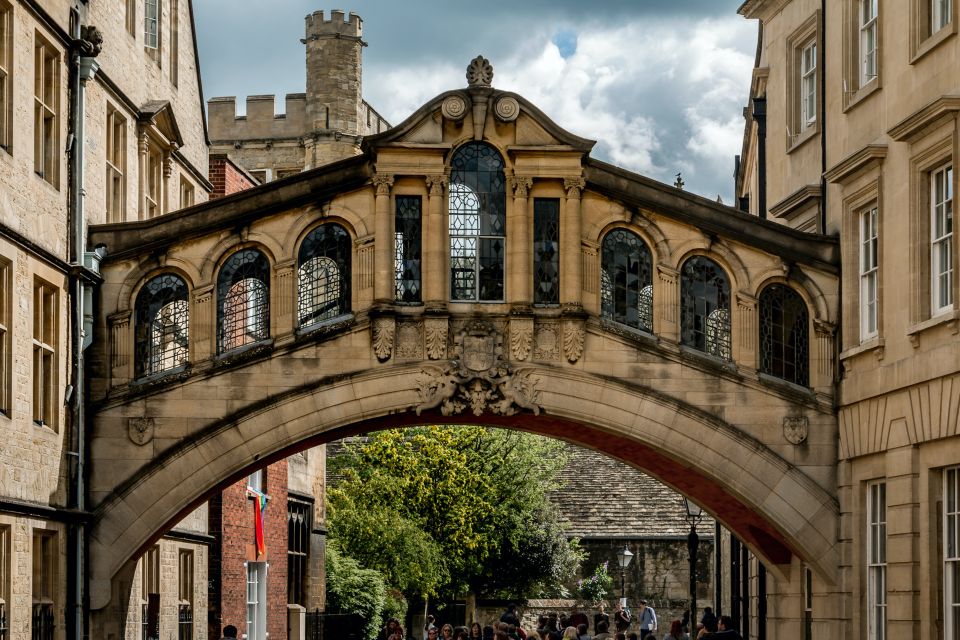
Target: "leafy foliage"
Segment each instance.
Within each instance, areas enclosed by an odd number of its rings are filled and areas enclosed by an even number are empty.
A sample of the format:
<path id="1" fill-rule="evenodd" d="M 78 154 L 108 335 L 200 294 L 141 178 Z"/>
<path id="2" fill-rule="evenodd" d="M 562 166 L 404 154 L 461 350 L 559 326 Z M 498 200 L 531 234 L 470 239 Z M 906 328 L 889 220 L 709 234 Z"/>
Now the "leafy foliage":
<path id="1" fill-rule="evenodd" d="M 386 587 L 383 578 L 377 570 L 362 568 L 357 561 L 341 552 L 336 545 L 331 544 L 327 547 L 325 564 L 327 580 L 327 611 L 334 613 L 352 613 L 361 615 L 367 622 L 364 631 L 366 639 L 373 640 L 377 636 L 387 597 Z"/>
<path id="2" fill-rule="evenodd" d="M 580 595 L 585 601 L 592 602 L 597 602 L 605 599 L 611 591 L 613 587 L 613 581 L 608 570 L 608 563 L 604 562 L 596 567 L 592 575 L 588 578 L 582 579 L 578 581 L 578 590 Z"/>
<path id="3" fill-rule="evenodd" d="M 353 556 L 385 575 L 388 585 L 411 597 L 459 594 L 470 589 L 484 594 L 518 597 L 557 592 L 560 583 L 575 573 L 581 559 L 576 544 L 567 541 L 555 510 L 548 504 L 547 493 L 558 485 L 560 472 L 566 460 L 562 443 L 540 436 L 477 426 L 433 426 L 378 432 L 364 441 L 346 446 L 345 454 L 332 459 L 331 468 L 345 479 L 329 493 L 331 537 Z"/>

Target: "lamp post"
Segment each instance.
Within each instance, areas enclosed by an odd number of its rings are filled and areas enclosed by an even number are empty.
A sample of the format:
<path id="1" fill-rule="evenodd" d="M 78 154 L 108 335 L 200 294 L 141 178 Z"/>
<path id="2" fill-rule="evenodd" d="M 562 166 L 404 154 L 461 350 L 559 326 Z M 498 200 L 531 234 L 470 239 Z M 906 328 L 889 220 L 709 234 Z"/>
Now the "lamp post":
<path id="1" fill-rule="evenodd" d="M 624 547 L 617 555 L 618 563 L 621 570 L 621 605 L 626 608 L 625 585 L 625 572 L 631 561 L 634 555 L 629 549 L 626 543 Z"/>
<path id="2" fill-rule="evenodd" d="M 695 627 L 697 622 L 696 615 L 697 606 L 696 593 L 697 586 L 696 579 L 696 566 L 699 541 L 699 537 L 696 530 L 696 526 L 702 516 L 703 512 L 699 506 L 688 498 L 683 498 L 686 515 L 691 524 L 691 528 L 687 539 L 689 559 L 689 588 L 691 604 L 691 632 Z"/>

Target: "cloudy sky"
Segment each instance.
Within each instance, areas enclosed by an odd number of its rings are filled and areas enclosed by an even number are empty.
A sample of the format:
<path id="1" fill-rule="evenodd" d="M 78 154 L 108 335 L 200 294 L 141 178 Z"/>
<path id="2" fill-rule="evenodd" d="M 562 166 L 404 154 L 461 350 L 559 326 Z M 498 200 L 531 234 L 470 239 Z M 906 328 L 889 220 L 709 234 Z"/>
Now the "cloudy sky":
<path id="1" fill-rule="evenodd" d="M 304 91 L 303 17 L 312 11 L 339 8 L 359 14 L 364 20 L 363 96 L 394 125 L 437 94 L 465 86 L 465 66 L 478 53 L 494 64 L 494 86 L 522 94 L 570 132 L 598 141 L 593 156 L 669 183 L 682 171 L 687 190 L 731 203 L 733 158 L 740 150 L 743 127 L 742 109 L 746 101 L 756 42 L 756 24 L 735 14 L 742 0 L 503 0 L 427 2 L 420 0 L 356 0 L 327 7 L 315 0 L 194 0 L 205 97 L 237 95 L 275 94 Z"/>

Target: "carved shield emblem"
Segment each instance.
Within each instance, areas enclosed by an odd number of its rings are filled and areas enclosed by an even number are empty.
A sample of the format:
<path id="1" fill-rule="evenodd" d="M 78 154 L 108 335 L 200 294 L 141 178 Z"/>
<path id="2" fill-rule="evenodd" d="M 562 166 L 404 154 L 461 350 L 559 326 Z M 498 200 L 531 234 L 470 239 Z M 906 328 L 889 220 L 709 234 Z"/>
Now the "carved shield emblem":
<path id="1" fill-rule="evenodd" d="M 474 372 L 482 372 L 491 368 L 494 364 L 496 360 L 496 343 L 495 336 L 491 334 L 485 335 L 467 335 L 463 336 L 462 348 L 463 358 L 463 366 L 467 369 Z"/>
<path id="2" fill-rule="evenodd" d="M 783 430 L 785 439 L 792 444 L 797 445 L 801 444 L 807 439 L 809 428 L 809 422 L 807 416 L 796 416 L 792 417 L 783 417 Z"/>
<path id="3" fill-rule="evenodd" d="M 153 439 L 155 423 L 153 418 L 147 417 L 131 418 L 128 421 L 128 434 L 132 442 L 141 446 L 150 442 Z"/>

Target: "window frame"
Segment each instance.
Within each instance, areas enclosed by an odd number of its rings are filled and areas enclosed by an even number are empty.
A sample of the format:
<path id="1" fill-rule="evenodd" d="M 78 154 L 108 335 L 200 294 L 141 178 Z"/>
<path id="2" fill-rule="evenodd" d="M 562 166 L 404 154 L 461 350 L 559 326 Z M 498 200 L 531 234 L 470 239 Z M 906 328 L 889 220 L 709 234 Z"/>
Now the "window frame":
<path id="1" fill-rule="evenodd" d="M 246 589 L 246 640 L 266 640 L 266 610 L 267 600 L 266 595 L 268 564 L 264 562 L 257 562 L 249 561 L 244 564 L 247 570 Z M 256 596 L 253 601 L 250 596 Z"/>
<path id="2" fill-rule="evenodd" d="M 254 344 L 269 340 L 271 335 L 271 284 L 272 266 L 266 254 L 255 246 L 241 248 L 228 255 L 218 270 L 216 284 L 217 320 L 217 354 L 221 355 Z M 236 309 L 226 309 L 227 303 L 242 296 Z M 231 323 L 230 329 L 239 335 L 227 338 L 228 319 Z M 245 284 L 249 281 L 260 283 L 262 289 Z M 250 259 L 240 258 L 241 254 L 248 254 Z"/>
<path id="3" fill-rule="evenodd" d="M 879 76 L 879 0 L 858 0 L 857 14 L 858 46 L 857 50 L 859 87 L 861 88 L 876 80 Z M 873 48 L 868 50 L 868 42 L 872 33 Z M 871 12 L 868 16 L 866 11 L 868 7 Z M 869 66 L 872 61 L 872 70 Z"/>
<path id="4" fill-rule="evenodd" d="M 180 209 L 191 207 L 195 204 L 196 191 L 195 187 L 182 173 L 179 180 L 180 190 Z"/>
<path id="5" fill-rule="evenodd" d="M 960 640 L 960 633 L 952 633 L 960 627 L 960 466 L 944 468 L 942 474 L 942 528 L 940 532 L 942 543 L 941 567 L 942 571 L 944 640 Z"/>
<path id="6" fill-rule="evenodd" d="M 728 362 L 733 361 L 731 312 L 733 287 L 731 278 L 724 267 L 712 257 L 700 254 L 695 254 L 686 258 L 680 265 L 680 342 L 683 346 Z M 692 292 L 688 293 L 688 288 L 698 282 L 703 282 L 704 287 L 711 286 L 709 280 L 698 279 L 692 280 L 685 271 L 688 265 L 694 262 L 709 262 L 716 270 L 713 280 L 721 276 L 726 290 L 716 289 L 716 305 L 710 304 L 711 300 L 707 297 L 699 298 Z M 704 302 L 702 315 L 698 311 L 698 302 L 701 298 Z M 702 332 L 698 327 L 697 318 L 702 318 Z M 699 344 L 698 335 L 703 335 L 703 348 Z M 685 334 L 689 332 L 694 336 L 692 341 Z M 688 301 L 693 305 L 693 310 L 689 309 Z M 723 335 L 717 336 L 719 331 L 723 331 Z M 726 304 L 722 304 L 725 296 Z M 693 316 L 688 318 L 692 310 Z M 710 338 L 711 332 L 715 338 Z"/>
<path id="7" fill-rule="evenodd" d="M 954 173 L 952 160 L 928 172 L 929 196 L 929 230 L 930 317 L 934 317 L 952 311 L 955 305 L 954 294 L 955 271 L 954 266 L 954 213 L 953 209 L 954 191 Z M 942 208 L 945 228 L 949 221 L 950 229 L 937 236 L 937 229 L 939 218 L 938 208 Z M 942 253 L 946 253 L 947 270 L 938 273 L 937 263 L 941 261 Z M 938 192 L 938 178 L 941 174 L 944 179 L 939 184 L 943 185 L 944 197 L 940 198 Z M 945 276 L 946 280 L 945 297 L 940 280 Z"/>
<path id="8" fill-rule="evenodd" d="M 821 17 L 818 9 L 786 38 L 786 66 L 788 70 L 786 81 L 787 96 L 786 111 L 786 145 L 788 153 L 804 144 L 807 140 L 818 135 L 820 131 L 821 92 L 819 87 L 821 43 Z M 805 82 L 809 78 L 812 91 L 812 113 L 807 113 Z M 812 68 L 805 68 L 805 52 L 812 47 Z"/>
<path id="9" fill-rule="evenodd" d="M 147 135 L 146 156 L 144 165 L 145 173 L 141 178 L 143 184 L 144 204 L 144 218 L 149 219 L 160 216 L 164 213 L 163 191 L 164 187 L 163 169 L 165 152 L 162 147 L 151 136 Z"/>
<path id="10" fill-rule="evenodd" d="M 0 640 L 8 640 L 10 632 L 11 592 L 11 546 L 10 542 L 11 534 L 11 527 L 3 523 L 0 527 Z"/>
<path id="11" fill-rule="evenodd" d="M 858 299 L 859 317 L 859 334 L 861 343 L 877 337 L 879 333 L 880 268 L 879 255 L 880 240 L 879 235 L 879 204 L 874 202 L 862 208 L 857 212 L 858 228 L 858 271 L 859 295 Z M 872 300 L 865 292 L 865 287 L 868 287 L 872 278 L 873 290 Z M 872 233 L 869 238 L 871 245 L 867 244 L 866 233 Z M 865 255 L 865 249 L 869 246 L 871 256 Z M 868 267 L 866 260 L 872 257 L 872 261 Z M 869 223 L 869 230 L 864 226 Z M 872 305 L 872 315 L 869 313 Z"/>
<path id="12" fill-rule="evenodd" d="M 886 640 L 887 616 L 887 515 L 886 482 L 882 480 L 866 483 L 866 564 L 866 600 L 867 636 L 868 640 Z"/>
<path id="13" fill-rule="evenodd" d="M 806 299 L 794 287 L 782 282 L 773 282 L 763 287 L 757 299 L 759 322 L 760 372 L 799 386 L 810 387 L 810 309 Z M 787 305 L 796 305 L 801 311 L 796 314 L 796 322 L 789 327 L 783 322 Z M 792 368 L 794 373 L 793 377 L 787 377 L 787 372 Z M 768 346 L 771 350 L 769 354 L 765 353 Z M 769 310 L 764 305 L 770 305 Z"/>
<path id="14" fill-rule="evenodd" d="M 38 529 L 34 529 L 32 537 L 32 574 L 31 605 L 32 611 L 31 630 L 33 639 L 46 640 L 53 640 L 56 630 L 59 589 L 58 578 L 60 572 L 59 561 L 59 537 L 56 531 Z M 36 628 L 39 620 L 40 627 Z"/>
<path id="15" fill-rule="evenodd" d="M 12 340 L 11 336 L 12 320 L 11 314 L 12 306 L 12 263 L 4 257 L 0 256 L 0 413 L 12 418 L 11 386 L 12 374 Z"/>
<path id="16" fill-rule="evenodd" d="M 395 198 L 394 231 L 394 291 L 396 303 L 416 305 L 423 303 L 423 279 L 422 275 L 423 257 L 423 198 L 419 195 L 396 194 Z M 405 283 L 415 283 L 411 288 Z"/>
<path id="17" fill-rule="evenodd" d="M 160 549 L 159 545 L 153 545 L 141 557 L 141 590 L 140 594 L 141 614 L 141 640 L 151 640 L 159 637 L 159 603 L 162 586 L 161 582 Z"/>
<path id="18" fill-rule="evenodd" d="M 127 140 L 127 120 L 116 107 L 108 103 L 107 108 L 105 156 L 106 172 L 106 208 L 107 222 L 123 222 L 126 218 L 126 180 Z"/>
<path id="19" fill-rule="evenodd" d="M 137 379 L 179 370 L 190 361 L 190 288 L 186 280 L 179 273 L 158 273 L 147 280 L 137 293 L 134 304 L 134 369 Z M 173 327 L 173 336 L 167 344 L 176 343 L 172 355 L 168 358 L 168 349 L 164 348 L 163 338 L 168 337 L 168 327 Z M 161 316 L 166 310 L 167 320 L 174 320 L 161 325 Z M 169 306 L 179 303 L 173 310 Z"/>
<path id="20" fill-rule="evenodd" d="M 34 44 L 34 86 L 33 90 L 34 120 L 34 172 L 53 187 L 59 189 L 60 158 L 60 71 L 61 51 L 38 31 L 35 35 Z"/>
<path id="21" fill-rule="evenodd" d="M 6 0 L 0 0 L 0 148 L 12 154 L 12 134 L 14 69 L 13 64 L 13 23 L 14 13 L 13 6 Z"/>
<path id="22" fill-rule="evenodd" d="M 144 20 L 143 24 L 144 42 L 144 48 L 159 61 L 159 53 L 161 49 L 161 25 L 162 11 L 161 0 L 144 0 Z M 151 14 L 151 6 L 154 10 Z"/>
<path id="23" fill-rule="evenodd" d="M 560 198 L 553 198 L 535 197 L 533 204 L 533 235 L 532 258 L 533 262 L 532 277 L 533 305 L 540 307 L 555 307 L 560 305 L 561 276 L 560 253 L 560 233 L 561 205 Z M 548 261 L 554 271 L 550 296 L 539 296 L 542 287 L 541 266 Z M 552 257 L 545 261 L 544 256 L 550 247 L 553 251 Z"/>
<path id="24" fill-rule="evenodd" d="M 195 575 L 194 554 L 193 550 L 180 548 L 178 552 L 178 600 L 177 604 L 178 618 L 178 640 L 194 640 L 194 584 Z"/>
<path id="25" fill-rule="evenodd" d="M 288 495 L 287 509 L 288 527 L 288 541 L 287 550 L 288 562 L 287 583 L 288 603 L 306 607 L 306 583 L 309 567 L 310 536 L 312 527 L 314 505 L 307 501 L 298 499 Z"/>
<path id="26" fill-rule="evenodd" d="M 343 224 L 331 221 L 315 226 L 306 233 L 297 250 L 296 273 L 297 282 L 296 319 L 298 330 L 305 330 L 350 313 L 352 308 L 352 236 Z M 335 297 L 328 292 L 330 270 L 335 268 L 337 275 Z M 324 305 L 335 303 L 335 307 L 324 311 Z"/>
<path id="27" fill-rule="evenodd" d="M 59 288 L 39 278 L 35 278 L 33 290 L 33 328 L 32 332 L 33 358 L 33 393 L 32 407 L 34 424 L 56 430 L 58 422 L 57 382 L 59 370 Z"/>
<path id="28" fill-rule="evenodd" d="M 652 335 L 654 331 L 654 294 L 653 290 L 654 270 L 654 262 L 652 250 L 644 238 L 630 229 L 619 227 L 607 231 L 600 244 L 600 312 L 602 318 Z M 633 254 L 623 255 L 623 245 L 634 243 L 637 251 L 637 288 L 635 293 L 629 290 L 627 279 L 629 275 L 624 280 L 623 286 L 619 286 L 616 272 L 611 275 L 611 270 L 615 271 L 629 271 L 629 263 L 626 269 L 620 269 L 623 265 L 615 263 L 608 268 L 608 258 L 620 259 L 631 258 Z M 630 305 L 632 295 L 636 295 L 637 325 L 628 322 Z M 622 301 L 618 299 L 618 290 L 623 290 L 625 296 Z M 618 314 L 619 307 L 623 309 L 624 314 Z"/>

